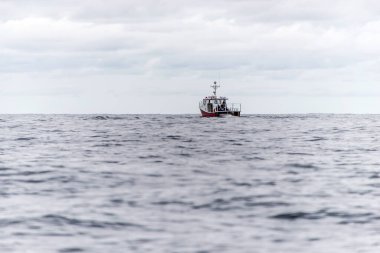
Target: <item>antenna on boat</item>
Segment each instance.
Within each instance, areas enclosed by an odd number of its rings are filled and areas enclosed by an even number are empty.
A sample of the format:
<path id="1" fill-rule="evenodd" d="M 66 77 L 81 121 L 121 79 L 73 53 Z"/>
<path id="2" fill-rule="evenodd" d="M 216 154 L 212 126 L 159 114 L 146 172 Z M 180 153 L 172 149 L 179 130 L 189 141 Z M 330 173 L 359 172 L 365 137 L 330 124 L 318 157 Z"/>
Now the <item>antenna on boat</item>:
<path id="1" fill-rule="evenodd" d="M 216 81 L 214 81 L 214 85 L 210 86 L 214 89 L 213 93 L 215 97 L 216 95 L 217 88 L 221 87 L 220 86 L 219 84 L 218 86 Z"/>

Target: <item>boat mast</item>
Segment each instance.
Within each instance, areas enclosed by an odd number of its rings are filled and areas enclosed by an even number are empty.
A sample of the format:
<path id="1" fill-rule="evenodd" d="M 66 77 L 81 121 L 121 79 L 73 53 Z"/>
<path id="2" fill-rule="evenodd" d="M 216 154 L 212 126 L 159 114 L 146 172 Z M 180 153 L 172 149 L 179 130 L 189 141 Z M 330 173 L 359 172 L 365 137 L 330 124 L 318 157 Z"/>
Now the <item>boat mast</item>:
<path id="1" fill-rule="evenodd" d="M 216 81 L 214 81 L 214 85 L 213 85 L 210 87 L 214 89 L 213 93 L 216 98 L 216 92 L 218 87 L 219 89 L 220 85 L 219 84 L 218 86 Z"/>

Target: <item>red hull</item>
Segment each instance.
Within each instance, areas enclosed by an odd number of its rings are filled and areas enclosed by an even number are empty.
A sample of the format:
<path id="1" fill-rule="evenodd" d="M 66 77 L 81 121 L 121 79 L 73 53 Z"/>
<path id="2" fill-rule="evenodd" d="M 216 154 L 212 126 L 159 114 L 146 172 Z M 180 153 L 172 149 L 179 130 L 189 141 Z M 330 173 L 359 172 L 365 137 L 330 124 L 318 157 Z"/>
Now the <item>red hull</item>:
<path id="1" fill-rule="evenodd" d="M 214 112 L 212 113 L 206 112 L 200 109 L 202 116 L 203 117 L 220 117 L 228 115 L 236 116 L 240 117 L 240 111 L 226 112 Z"/>
<path id="2" fill-rule="evenodd" d="M 212 113 L 206 112 L 202 110 L 200 110 L 202 115 L 202 117 L 217 117 L 220 116 L 216 113 Z"/>

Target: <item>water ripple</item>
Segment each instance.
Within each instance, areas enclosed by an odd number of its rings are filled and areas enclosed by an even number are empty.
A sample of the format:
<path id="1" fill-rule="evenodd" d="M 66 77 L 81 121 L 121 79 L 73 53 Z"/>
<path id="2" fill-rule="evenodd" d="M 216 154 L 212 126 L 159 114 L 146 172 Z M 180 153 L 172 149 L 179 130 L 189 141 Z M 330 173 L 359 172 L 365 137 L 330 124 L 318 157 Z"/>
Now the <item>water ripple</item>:
<path id="1" fill-rule="evenodd" d="M 304 252 L 317 253 L 323 251 L 338 253 L 355 252 L 371 253 L 380 251 L 378 228 L 380 224 L 380 205 L 377 199 L 380 195 L 379 144 L 380 115 L 245 115 L 241 117 L 207 119 L 194 115 L 1 115 L 0 124 L 0 215 L 0 248 L 5 252 L 62 252 L 120 253 L 129 252 L 279 252 L 283 253 Z"/>

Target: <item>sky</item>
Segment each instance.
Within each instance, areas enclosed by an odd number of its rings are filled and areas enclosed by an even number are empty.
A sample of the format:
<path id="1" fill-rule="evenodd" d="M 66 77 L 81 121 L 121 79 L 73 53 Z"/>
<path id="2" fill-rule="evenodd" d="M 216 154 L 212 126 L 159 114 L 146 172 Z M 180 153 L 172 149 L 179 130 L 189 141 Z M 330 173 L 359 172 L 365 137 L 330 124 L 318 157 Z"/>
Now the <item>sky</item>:
<path id="1" fill-rule="evenodd" d="M 242 102 L 242 113 L 380 113 L 380 2 L 372 0 L 207 0 L 75 0 L 0 0 L 0 113 L 198 113 L 198 103 L 204 96 L 211 95 L 210 85 L 215 80 L 220 82 L 219 94 L 230 98 L 231 102 Z"/>

